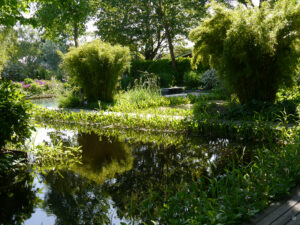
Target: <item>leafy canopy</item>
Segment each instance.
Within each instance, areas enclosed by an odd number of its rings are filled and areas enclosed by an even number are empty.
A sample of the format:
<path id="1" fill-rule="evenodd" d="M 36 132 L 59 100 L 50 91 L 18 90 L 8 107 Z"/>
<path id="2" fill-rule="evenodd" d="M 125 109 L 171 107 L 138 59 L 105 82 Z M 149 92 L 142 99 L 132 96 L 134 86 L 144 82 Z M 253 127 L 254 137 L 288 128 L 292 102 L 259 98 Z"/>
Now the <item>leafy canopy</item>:
<path id="1" fill-rule="evenodd" d="M 37 6 L 36 18 L 39 26 L 45 29 L 45 35 L 53 40 L 73 38 L 76 48 L 78 45 L 78 38 L 85 33 L 87 21 L 92 17 L 95 12 L 94 1 L 92 0 L 53 0 L 49 1 L 41 0 L 40 1 Z"/>
<path id="2" fill-rule="evenodd" d="M 212 13 L 204 19 L 199 27 L 191 31 L 190 38 L 195 44 L 194 51 L 193 64 L 197 65 L 200 61 L 209 64 L 220 71 L 222 77 L 234 93 L 236 93 L 241 103 L 248 103 L 253 100 L 274 102 L 277 90 L 283 86 L 288 86 L 292 84 L 296 68 L 299 63 L 300 51 L 300 4 L 295 0 L 280 0 L 273 4 L 268 2 L 264 2 L 258 7 L 245 6 L 240 3 L 235 9 L 227 9 L 225 5 L 214 2 L 210 5 Z"/>

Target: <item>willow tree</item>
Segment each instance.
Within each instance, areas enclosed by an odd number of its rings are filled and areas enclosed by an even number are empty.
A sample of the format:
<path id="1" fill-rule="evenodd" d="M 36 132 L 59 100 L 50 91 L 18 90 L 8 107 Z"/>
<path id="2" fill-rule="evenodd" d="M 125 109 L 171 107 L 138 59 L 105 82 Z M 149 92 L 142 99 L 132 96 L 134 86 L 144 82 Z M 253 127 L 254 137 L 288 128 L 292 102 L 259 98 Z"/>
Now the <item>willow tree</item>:
<path id="1" fill-rule="evenodd" d="M 205 18 L 199 27 L 191 31 L 190 38 L 195 44 L 194 51 L 193 64 L 196 65 L 200 62 L 206 63 L 219 70 L 221 76 L 230 89 L 237 95 L 241 103 L 248 103 L 253 100 L 274 102 L 277 92 L 280 87 L 292 85 L 296 69 L 299 63 L 300 51 L 300 4 L 295 0 L 280 0 L 275 3 L 263 2 L 259 7 L 248 5 L 247 7 L 241 4 L 233 9 L 226 8 L 225 5 L 214 2 L 210 5 L 212 9 L 212 13 Z"/>

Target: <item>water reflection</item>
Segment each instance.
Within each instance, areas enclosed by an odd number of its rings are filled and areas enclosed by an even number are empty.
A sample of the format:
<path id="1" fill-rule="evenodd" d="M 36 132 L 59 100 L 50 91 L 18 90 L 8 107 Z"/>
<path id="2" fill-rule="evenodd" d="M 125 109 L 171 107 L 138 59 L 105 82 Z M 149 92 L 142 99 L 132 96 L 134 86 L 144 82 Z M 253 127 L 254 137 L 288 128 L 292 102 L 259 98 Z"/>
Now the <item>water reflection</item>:
<path id="1" fill-rule="evenodd" d="M 78 142 L 81 147 L 82 145 L 82 157 L 83 165 L 75 166 L 74 171 L 82 176 L 94 181 L 98 183 L 103 183 L 108 179 L 114 178 L 117 173 L 120 174 L 131 169 L 133 164 L 133 157 L 127 144 L 123 142 L 119 141 L 117 137 L 108 137 L 104 136 L 100 137 L 93 132 L 88 134 L 86 133 L 80 133 L 78 136 Z"/>
<path id="2" fill-rule="evenodd" d="M 0 203 L 0 224 L 7 225 L 18 225 L 23 223 L 26 219 L 30 218 L 33 212 L 35 207 L 40 203 L 40 199 L 37 195 L 38 191 L 33 184 L 33 177 L 22 163 L 25 159 L 23 154 L 15 153 L 12 155 L 4 154 L 0 154 Z"/>
<path id="3" fill-rule="evenodd" d="M 108 213 L 109 209 L 109 205 L 107 201 L 107 196 L 103 193 L 102 188 L 89 180 L 81 177 L 70 171 L 60 171 L 60 174 L 56 173 L 52 171 L 42 177 L 48 186 L 48 190 L 45 196 L 43 207 L 47 212 L 47 213 L 56 215 L 56 225 L 67 225 L 65 224 L 79 225 L 84 224 L 95 225 L 110 224 L 110 219 Z"/>
<path id="4" fill-rule="evenodd" d="M 20 222 L 30 217 L 34 208 L 44 213 L 38 221 L 39 214 L 33 214 L 38 224 L 44 223 L 45 215 L 52 218 L 48 224 L 115 224 L 132 221 L 138 224 L 142 221 L 147 222 L 151 219 L 158 219 L 158 210 L 162 207 L 164 202 L 187 184 L 200 177 L 209 175 L 209 168 L 217 171 L 236 156 L 241 156 L 246 147 L 246 144 L 234 144 L 226 140 L 219 139 L 211 141 L 188 137 L 179 137 L 175 135 L 149 135 L 149 133 L 132 133 L 128 134 L 117 132 L 111 132 L 105 135 L 102 131 L 96 132 L 84 132 L 80 130 L 75 131 L 59 129 L 41 129 L 42 135 L 37 135 L 39 142 L 43 141 L 51 145 L 61 141 L 67 146 L 82 146 L 82 163 L 69 168 L 64 168 L 57 171 L 48 171 L 39 175 L 36 181 L 45 187 L 42 191 L 43 195 L 38 195 L 32 183 L 33 178 L 26 170 L 20 171 L 20 177 L 24 172 L 28 176 L 23 183 L 19 183 L 20 189 L 24 189 L 22 196 L 26 196 L 28 208 L 23 207 Z M 39 196 L 43 199 L 43 204 L 36 204 Z M 12 214 L 18 215 L 17 205 L 15 210 L 11 210 Z M 6 224 L 22 224 L 17 222 L 11 222 Z M 14 218 L 7 213 L 6 217 Z M 215 166 L 211 168 L 212 161 Z M 24 190 L 26 184 L 28 189 Z M 13 202 L 18 200 L 13 198 Z"/>

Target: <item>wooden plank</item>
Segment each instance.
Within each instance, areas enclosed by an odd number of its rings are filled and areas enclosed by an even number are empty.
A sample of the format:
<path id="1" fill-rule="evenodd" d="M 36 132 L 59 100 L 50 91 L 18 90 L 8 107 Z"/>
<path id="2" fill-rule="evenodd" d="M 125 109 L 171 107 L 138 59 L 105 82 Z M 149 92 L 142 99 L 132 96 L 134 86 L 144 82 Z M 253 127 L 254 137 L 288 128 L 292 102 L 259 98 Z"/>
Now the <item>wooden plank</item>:
<path id="1" fill-rule="evenodd" d="M 285 201 L 274 203 L 268 208 L 259 213 L 255 216 L 247 223 L 244 224 L 266 225 L 269 225 L 273 223 L 286 213 L 288 213 L 291 209 L 297 205 L 300 200 L 300 186 L 299 186 L 293 190 L 290 195 L 290 196 L 287 197 Z M 300 224 L 296 224 L 299 225 L 300 225 Z"/>
<path id="2" fill-rule="evenodd" d="M 293 218 L 294 217 L 300 212 L 300 204 L 298 201 L 297 204 L 292 207 L 285 213 L 278 218 L 270 224 L 273 225 L 281 225 L 289 223 Z M 298 222 L 300 222 L 299 220 Z"/>
<path id="3" fill-rule="evenodd" d="M 299 213 L 293 217 L 286 225 L 299 225 L 300 223 L 300 213 Z"/>

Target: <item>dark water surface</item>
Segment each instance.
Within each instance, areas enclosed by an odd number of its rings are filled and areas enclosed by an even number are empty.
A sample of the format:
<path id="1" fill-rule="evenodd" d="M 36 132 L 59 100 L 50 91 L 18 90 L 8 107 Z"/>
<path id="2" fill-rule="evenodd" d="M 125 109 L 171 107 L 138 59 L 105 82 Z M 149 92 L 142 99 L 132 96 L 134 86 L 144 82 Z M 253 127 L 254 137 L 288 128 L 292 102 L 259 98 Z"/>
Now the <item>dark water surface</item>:
<path id="1" fill-rule="evenodd" d="M 158 208 L 162 206 L 164 201 L 181 188 L 185 184 L 191 182 L 201 176 L 210 174 L 213 164 L 215 169 L 221 168 L 236 155 L 241 155 L 245 150 L 252 149 L 244 144 L 237 144 L 223 139 L 211 140 L 205 140 L 177 135 L 138 133 L 105 133 L 85 132 L 74 130 L 41 128 L 33 135 L 35 144 L 44 142 L 50 145 L 60 141 L 67 146 L 82 146 L 81 164 L 77 164 L 69 168 L 64 168 L 64 160 L 58 169 L 36 170 L 35 167 L 28 168 L 26 158 L 23 164 L 16 164 L 13 170 L 2 169 L 0 159 L 0 224 L 50 225 L 103 224 L 119 224 L 124 223 L 138 224 L 142 221 L 148 221 L 155 216 Z M 14 156 L 19 160 L 19 156 Z"/>

